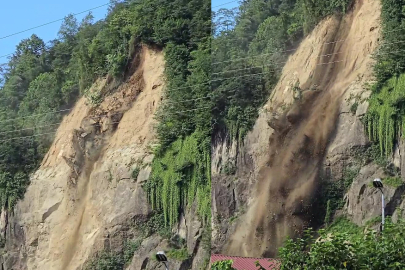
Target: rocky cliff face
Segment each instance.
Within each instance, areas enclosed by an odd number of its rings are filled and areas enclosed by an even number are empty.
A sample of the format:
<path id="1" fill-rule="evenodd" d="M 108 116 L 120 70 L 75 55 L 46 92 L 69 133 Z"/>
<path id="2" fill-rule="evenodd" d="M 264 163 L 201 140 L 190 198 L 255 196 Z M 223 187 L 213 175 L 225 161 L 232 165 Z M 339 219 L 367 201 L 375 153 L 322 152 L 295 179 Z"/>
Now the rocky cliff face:
<path id="1" fill-rule="evenodd" d="M 99 251 L 104 249 L 113 250 L 120 249 L 124 240 L 138 238 L 140 233 L 133 224 L 145 221 L 151 213 L 142 185 L 148 178 L 151 171 L 150 164 L 153 158 L 152 147 L 155 138 L 154 131 L 154 115 L 162 99 L 164 60 L 162 53 L 141 46 L 132 64 L 133 73 L 123 84 L 117 84 L 108 78 L 100 79 L 93 87 L 88 98 L 82 97 L 63 121 L 56 133 L 55 139 L 40 167 L 32 176 L 30 185 L 23 200 L 16 206 L 13 212 L 1 211 L 1 232 L 6 240 L 6 251 L 2 257 L 2 269 L 50 269 L 60 270 L 81 269 L 86 262 Z M 168 245 L 157 234 L 141 239 L 141 243 L 127 269 L 159 269 L 160 265 L 150 258 L 159 249 L 164 249 Z M 198 265 L 206 254 L 199 250 L 198 235 L 201 225 L 193 219 L 192 213 L 188 213 L 181 227 L 185 238 L 190 242 L 188 247 L 194 256 L 190 260 L 174 262 L 173 269 L 184 269 L 194 263 Z M 101 103 L 92 106 L 89 101 L 97 102 L 99 96 L 105 97 Z"/>
<path id="2" fill-rule="evenodd" d="M 373 200 L 362 196 L 380 196 L 377 192 L 371 189 L 358 191 L 358 187 L 379 174 L 379 169 L 368 160 L 358 161 L 357 154 L 370 146 L 365 135 L 361 118 L 367 110 L 366 98 L 370 95 L 365 83 L 372 81 L 372 56 L 378 44 L 380 7 L 378 0 L 355 1 L 350 11 L 344 17 L 331 17 L 320 23 L 289 58 L 278 83 L 260 114 L 253 129 L 242 142 L 233 141 L 225 134 L 218 134 L 213 142 L 212 159 L 213 185 L 212 192 L 213 218 L 213 251 L 230 255 L 253 256 L 275 256 L 276 252 L 287 236 L 296 236 L 307 226 L 316 224 L 320 217 L 317 211 L 321 195 L 321 184 L 325 181 L 332 182 L 341 181 L 348 169 L 360 171 L 357 176 L 347 196 L 345 210 L 356 223 L 364 223 L 366 219 L 378 215 L 380 209 Z M 373 208 L 367 217 L 358 217 L 362 201 L 368 206 L 360 211 Z M 224 167 L 235 167 L 235 173 L 224 173 Z M 392 191 L 392 197 L 398 198 L 400 191 Z M 357 200 L 358 195 L 363 199 Z"/>

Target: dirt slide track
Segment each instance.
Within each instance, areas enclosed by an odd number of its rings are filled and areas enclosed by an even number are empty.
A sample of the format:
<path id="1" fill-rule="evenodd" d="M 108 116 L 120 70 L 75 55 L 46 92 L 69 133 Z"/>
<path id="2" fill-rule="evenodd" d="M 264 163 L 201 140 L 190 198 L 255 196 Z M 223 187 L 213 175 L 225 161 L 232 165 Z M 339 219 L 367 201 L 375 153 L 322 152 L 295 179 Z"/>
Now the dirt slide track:
<path id="1" fill-rule="evenodd" d="M 311 204 L 316 194 L 320 169 L 328 146 L 335 132 L 343 96 L 352 84 L 360 83 L 359 78 L 372 73 L 371 53 L 375 50 L 380 32 L 372 26 L 378 25 L 380 11 L 379 2 L 373 0 L 355 1 L 351 11 L 342 18 L 329 18 L 318 25 L 311 35 L 303 41 L 296 53 L 292 55 L 283 70 L 283 74 L 270 99 L 268 105 L 275 111 L 283 105 L 292 104 L 289 110 L 283 113 L 271 126 L 274 130 L 269 142 L 270 148 L 267 164 L 259 170 L 254 200 L 239 223 L 235 233 L 225 247 L 225 254 L 256 257 L 265 256 L 275 256 L 278 247 L 280 247 L 287 236 L 295 236 L 301 232 L 313 215 Z M 297 74 L 301 89 L 305 90 L 302 98 L 294 103 L 291 91 L 287 92 L 292 73 Z"/>

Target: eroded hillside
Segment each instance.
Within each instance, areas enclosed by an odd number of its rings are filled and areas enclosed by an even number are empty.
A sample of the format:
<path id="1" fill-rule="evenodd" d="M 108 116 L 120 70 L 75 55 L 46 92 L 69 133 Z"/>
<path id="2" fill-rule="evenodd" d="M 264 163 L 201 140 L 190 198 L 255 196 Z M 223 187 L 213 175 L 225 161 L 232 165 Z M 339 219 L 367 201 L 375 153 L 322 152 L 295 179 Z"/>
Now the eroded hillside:
<path id="1" fill-rule="evenodd" d="M 364 84 L 372 79 L 372 54 L 377 47 L 379 38 L 380 3 L 374 0 L 355 1 L 346 15 L 329 17 L 321 22 L 301 43 L 297 51 L 292 54 L 284 67 L 279 81 L 261 112 L 252 131 L 248 133 L 242 144 L 230 139 L 228 134 L 218 133 L 213 144 L 212 156 L 213 186 L 212 190 L 213 210 L 213 250 L 231 255 L 250 256 L 274 256 L 286 237 L 299 235 L 305 227 L 317 224 L 324 214 L 323 210 L 322 185 L 325 179 L 330 182 L 340 180 L 346 166 L 353 160 L 350 154 L 352 150 L 366 145 L 367 141 L 360 118 L 367 111 L 367 103 L 363 100 L 370 94 Z M 223 167 L 234 162 L 236 169 L 235 175 L 230 176 L 223 173 Z M 352 109 L 354 102 L 358 102 L 358 107 Z"/>
<path id="2" fill-rule="evenodd" d="M 142 185 L 149 177 L 151 170 L 150 164 L 153 158 L 152 148 L 155 141 L 155 124 L 154 115 L 163 97 L 164 78 L 163 74 L 165 65 L 162 53 L 145 47 L 139 47 L 132 64 L 133 74 L 124 83 L 117 86 L 113 79 L 106 78 L 98 80 L 91 89 L 92 96 L 106 96 L 100 104 L 91 104 L 92 98 L 81 97 L 70 113 L 66 115 L 57 131 L 54 141 L 38 170 L 33 174 L 30 185 L 22 201 L 17 204 L 13 213 L 2 212 L 1 230 L 6 238 L 6 252 L 2 261 L 3 269 L 80 269 L 101 250 L 120 250 L 127 241 L 139 242 L 133 259 L 130 255 L 128 269 L 155 269 L 157 263 L 148 259 L 159 249 L 168 248 L 167 243 L 154 231 L 146 235 L 142 232 L 141 224 L 149 218 L 151 211 Z M 190 227 L 186 218 L 183 226 L 190 231 L 199 229 L 199 222 Z M 186 239 L 188 235 L 187 229 L 183 234 Z M 184 265 L 191 265 L 192 261 L 187 261 Z M 199 249 L 190 245 L 190 250 Z M 181 261 L 175 267 L 180 267 Z"/>

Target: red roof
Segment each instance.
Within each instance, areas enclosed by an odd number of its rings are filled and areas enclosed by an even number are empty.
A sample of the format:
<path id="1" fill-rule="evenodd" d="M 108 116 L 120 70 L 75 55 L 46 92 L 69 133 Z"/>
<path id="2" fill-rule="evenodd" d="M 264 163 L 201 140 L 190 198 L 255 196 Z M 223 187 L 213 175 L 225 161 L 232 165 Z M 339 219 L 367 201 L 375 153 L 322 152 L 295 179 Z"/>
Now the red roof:
<path id="1" fill-rule="evenodd" d="M 262 267 L 268 270 L 275 270 L 279 269 L 279 263 L 277 260 L 268 258 L 256 258 L 238 257 L 215 254 L 211 254 L 211 264 L 217 261 L 232 260 L 233 262 L 232 267 L 238 270 L 257 270 L 259 269 L 254 262 L 259 261 Z"/>

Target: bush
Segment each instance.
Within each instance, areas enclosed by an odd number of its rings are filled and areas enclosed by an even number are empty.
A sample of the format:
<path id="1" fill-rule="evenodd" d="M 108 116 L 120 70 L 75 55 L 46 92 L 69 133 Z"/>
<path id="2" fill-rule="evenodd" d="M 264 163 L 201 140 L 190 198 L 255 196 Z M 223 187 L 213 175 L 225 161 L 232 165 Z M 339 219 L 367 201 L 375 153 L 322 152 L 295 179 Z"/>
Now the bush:
<path id="1" fill-rule="evenodd" d="M 225 260 L 223 261 L 218 261 L 212 264 L 211 269 L 212 270 L 236 270 L 232 267 L 233 261 L 231 260 Z"/>
<path id="2" fill-rule="evenodd" d="M 130 263 L 132 259 L 134 254 L 139 248 L 141 246 L 142 240 L 139 239 L 134 241 L 131 240 L 125 243 L 122 250 L 118 252 L 108 251 L 104 251 L 100 252 L 93 258 L 88 262 L 85 268 L 87 270 L 122 270 Z"/>
<path id="3" fill-rule="evenodd" d="M 307 231 L 304 237 L 296 240 L 287 240 L 284 247 L 280 248 L 279 252 L 282 264 L 281 269 L 298 269 L 370 269 L 402 269 L 405 265 L 405 241 L 403 236 L 405 232 L 404 222 L 401 220 L 397 223 L 392 223 L 388 218 L 382 235 L 377 235 L 375 231 L 365 230 L 361 232 L 355 231 L 347 233 L 347 226 L 335 227 L 335 231 L 329 232 L 322 229 L 319 233 L 320 235 L 316 240 L 311 230 Z"/>
<path id="4" fill-rule="evenodd" d="M 189 258 L 191 256 L 188 253 L 187 248 L 182 248 L 180 249 L 172 249 L 167 252 L 167 253 L 168 258 L 171 258 L 175 260 L 182 261 L 183 261 Z"/>

